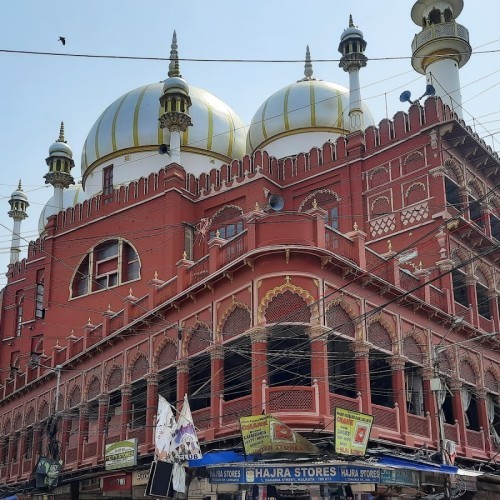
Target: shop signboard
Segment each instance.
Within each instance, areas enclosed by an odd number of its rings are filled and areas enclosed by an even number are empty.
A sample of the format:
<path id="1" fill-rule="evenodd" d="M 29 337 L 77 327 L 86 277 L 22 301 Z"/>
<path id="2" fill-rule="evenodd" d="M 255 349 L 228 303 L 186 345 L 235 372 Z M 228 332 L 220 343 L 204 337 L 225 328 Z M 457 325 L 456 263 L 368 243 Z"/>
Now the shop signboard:
<path id="1" fill-rule="evenodd" d="M 134 471 L 132 473 L 132 486 L 134 486 L 147 485 L 150 475 L 150 469 L 146 469 L 142 470 Z"/>
<path id="2" fill-rule="evenodd" d="M 253 465 L 251 466 L 221 466 L 207 467 L 210 483 L 217 484 L 225 483 L 242 484 L 285 484 L 290 483 L 299 484 L 314 483 L 381 483 L 381 468 L 357 465 L 303 465 L 299 466 L 287 465 Z"/>
<path id="3" fill-rule="evenodd" d="M 240 426 L 245 452 L 247 454 L 260 454 L 293 453 L 315 455 L 319 453 L 318 449 L 309 441 L 295 432 L 285 424 L 271 415 L 246 416 L 240 418 Z"/>
<path id="4" fill-rule="evenodd" d="M 381 473 L 380 482 L 382 484 L 391 485 L 391 484 L 403 486 L 414 487 L 419 487 L 419 472 L 401 468 L 396 469 L 381 469 Z"/>
<path id="5" fill-rule="evenodd" d="M 130 473 L 124 473 L 120 474 L 116 474 L 108 476 L 104 476 L 102 479 L 102 491 L 106 492 L 117 491 L 130 491 L 132 486 L 131 475 Z"/>
<path id="6" fill-rule="evenodd" d="M 370 415 L 337 407 L 335 408 L 335 433 L 334 437 L 335 447 L 336 454 L 361 456 L 365 455 L 368 442 L 374 417 Z"/>
<path id="7" fill-rule="evenodd" d="M 106 444 L 105 451 L 105 470 L 115 470 L 135 466 L 137 463 L 137 438 L 130 439 L 109 444 Z"/>

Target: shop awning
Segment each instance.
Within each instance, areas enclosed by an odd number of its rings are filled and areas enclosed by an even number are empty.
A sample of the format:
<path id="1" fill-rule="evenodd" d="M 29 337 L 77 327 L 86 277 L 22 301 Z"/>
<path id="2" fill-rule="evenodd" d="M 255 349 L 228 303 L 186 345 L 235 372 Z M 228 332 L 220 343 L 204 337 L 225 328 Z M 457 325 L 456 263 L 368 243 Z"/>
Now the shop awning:
<path id="1" fill-rule="evenodd" d="M 216 451 L 204 453 L 202 459 L 192 460 L 188 460 L 189 467 L 203 467 L 209 465 L 237 463 L 248 461 L 254 461 L 255 459 L 254 455 L 249 455 L 245 456 L 243 453 L 239 453 L 231 450 L 224 450 L 222 451 Z"/>
<path id="2" fill-rule="evenodd" d="M 441 473 L 444 474 L 457 474 L 458 471 L 458 467 L 444 464 L 436 464 L 426 461 L 414 460 L 391 456 L 379 456 L 377 464 L 398 468 L 405 468 L 417 471 Z"/>

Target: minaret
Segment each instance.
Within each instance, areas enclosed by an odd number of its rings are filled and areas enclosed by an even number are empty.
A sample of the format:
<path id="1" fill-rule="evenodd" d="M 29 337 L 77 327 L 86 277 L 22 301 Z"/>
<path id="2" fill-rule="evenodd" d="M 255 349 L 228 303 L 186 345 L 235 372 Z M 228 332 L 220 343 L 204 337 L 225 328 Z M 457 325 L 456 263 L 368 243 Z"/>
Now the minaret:
<path id="1" fill-rule="evenodd" d="M 422 28 L 421 32 L 415 35 L 412 45 L 412 66 L 418 72 L 426 75 L 427 84 L 433 85 L 438 96 L 462 119 L 462 101 L 459 74 L 459 69 L 467 63 L 471 55 L 472 50 L 469 41 L 469 35 L 467 29 L 455 21 L 463 9 L 463 0 L 418 0 L 413 6 L 411 14 L 413 22 Z"/>
<path id="2" fill-rule="evenodd" d="M 174 32 L 171 47 L 168 77 L 165 81 L 163 87 L 163 93 L 160 98 L 160 102 L 163 112 L 159 118 L 160 124 L 160 128 L 168 128 L 170 135 L 170 160 L 169 164 L 174 163 L 181 165 L 181 133 L 186 131 L 188 127 L 192 125 L 191 119 L 188 113 L 191 102 L 188 84 L 181 76 L 179 68 L 179 61 L 177 49 L 177 40 L 175 30 Z"/>
<path id="3" fill-rule="evenodd" d="M 20 234 L 21 222 L 28 216 L 26 210 L 29 205 L 27 196 L 23 191 L 21 185 L 21 181 L 20 179 L 18 187 L 12 194 L 9 202 L 11 209 L 8 214 L 14 221 L 14 225 L 12 233 L 12 240 L 10 254 L 10 264 L 13 264 L 19 261 L 20 247 Z"/>
<path id="4" fill-rule="evenodd" d="M 74 166 L 72 150 L 65 140 L 64 135 L 64 125 L 62 121 L 61 124 L 59 138 L 49 147 L 49 155 L 46 161 L 50 171 L 44 176 L 46 184 L 51 184 L 54 188 L 54 206 L 56 213 L 63 209 L 63 190 L 68 188 L 70 185 L 75 183 L 70 171 Z"/>
<path id="5" fill-rule="evenodd" d="M 352 15 L 350 15 L 349 22 L 349 27 L 342 33 L 340 43 L 338 49 L 342 56 L 340 60 L 339 66 L 349 73 L 349 107 L 350 131 L 360 130 L 364 129 L 364 125 L 362 105 L 359 76 L 359 70 L 367 65 L 367 58 L 364 54 L 367 44 L 363 37 L 362 31 L 355 27 L 353 22 Z"/>

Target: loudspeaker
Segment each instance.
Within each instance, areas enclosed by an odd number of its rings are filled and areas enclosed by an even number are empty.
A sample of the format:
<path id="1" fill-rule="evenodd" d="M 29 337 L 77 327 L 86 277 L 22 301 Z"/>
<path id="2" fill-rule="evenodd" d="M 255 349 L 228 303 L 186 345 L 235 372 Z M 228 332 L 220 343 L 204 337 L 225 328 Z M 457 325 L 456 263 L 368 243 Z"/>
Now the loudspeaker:
<path id="1" fill-rule="evenodd" d="M 160 144 L 158 148 L 159 155 L 160 154 L 169 154 L 170 152 L 170 146 L 165 144 Z"/>
<path id="2" fill-rule="evenodd" d="M 164 498 L 173 498 L 175 493 L 172 484 L 172 474 L 173 464 L 162 461 L 154 461 L 151 465 L 150 473 L 148 483 L 145 492 L 146 496 L 150 496 Z"/>
<path id="3" fill-rule="evenodd" d="M 275 211 L 280 211 L 283 209 L 284 205 L 284 201 L 282 197 L 276 194 L 271 194 L 268 199 L 268 203 L 270 208 Z"/>

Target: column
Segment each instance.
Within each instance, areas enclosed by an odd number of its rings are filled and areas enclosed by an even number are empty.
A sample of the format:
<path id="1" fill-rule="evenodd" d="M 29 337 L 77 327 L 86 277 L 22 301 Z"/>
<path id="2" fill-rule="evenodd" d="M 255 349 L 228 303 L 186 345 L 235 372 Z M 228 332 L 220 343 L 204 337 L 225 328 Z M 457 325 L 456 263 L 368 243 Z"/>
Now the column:
<path id="1" fill-rule="evenodd" d="M 214 345 L 210 347 L 211 369 L 211 421 L 209 427 L 209 432 L 212 432 L 216 428 L 220 428 L 221 418 L 221 403 L 224 399 L 220 397 L 224 395 L 224 349 L 222 345 Z"/>
<path id="2" fill-rule="evenodd" d="M 424 407 L 426 414 L 430 415 L 431 431 L 431 436 L 437 447 L 439 446 L 440 432 L 438 423 L 439 421 L 439 409 L 437 406 L 436 397 L 435 393 L 431 390 L 430 381 L 434 376 L 434 369 L 430 366 L 426 366 L 422 369 L 423 387 Z"/>
<path id="3" fill-rule="evenodd" d="M 121 416 L 121 420 L 120 439 L 123 440 L 127 439 L 127 433 L 131 426 L 131 396 L 132 390 L 130 384 L 125 384 L 121 386 L 121 408 L 122 412 Z"/>
<path id="4" fill-rule="evenodd" d="M 460 435 L 460 443 L 456 443 L 463 447 L 466 445 L 466 428 L 463 408 L 461 395 L 460 391 L 462 387 L 462 382 L 457 379 L 452 379 L 449 384 L 449 387 L 452 392 L 453 396 L 452 400 L 453 414 L 455 421 L 458 422 L 459 429 Z"/>
<path id="5" fill-rule="evenodd" d="M 109 396 L 108 394 L 101 394 L 98 398 L 98 431 L 97 448 L 96 455 L 98 458 L 98 460 L 102 458 L 104 454 L 104 446 L 105 440 L 107 436 L 108 420 Z"/>
<path id="6" fill-rule="evenodd" d="M 477 278 L 473 275 L 467 274 L 466 278 L 467 294 L 469 304 L 470 316 L 470 320 L 471 324 L 475 326 L 479 326 L 478 307 L 477 297 L 476 290 L 476 286 Z"/>
<path id="7" fill-rule="evenodd" d="M 182 359 L 184 360 L 180 360 L 176 363 L 177 373 L 177 396 L 178 400 L 177 404 L 177 408 L 180 412 L 184 399 L 184 395 L 188 393 L 188 385 L 189 367 L 189 363 L 187 359 Z"/>
<path id="8" fill-rule="evenodd" d="M 400 425 L 400 433 L 403 435 L 408 433 L 408 420 L 406 402 L 406 397 L 405 376 L 404 371 L 406 358 L 399 355 L 395 355 L 390 358 L 390 363 L 392 371 L 392 377 L 393 399 L 398 405 Z"/>
<path id="9" fill-rule="evenodd" d="M 477 388 L 476 393 L 476 399 L 478 415 L 479 424 L 483 431 L 484 440 L 485 446 L 485 451 L 487 452 L 491 451 L 492 447 L 491 448 L 490 432 L 489 428 L 490 426 L 486 404 L 487 389 L 483 387 L 484 388 Z"/>
<path id="10" fill-rule="evenodd" d="M 252 412 L 255 416 L 261 414 L 266 404 L 265 398 L 263 396 L 262 382 L 267 380 L 267 341 L 268 333 L 266 327 L 256 327 L 246 332 L 250 335 L 252 347 Z"/>
<path id="11" fill-rule="evenodd" d="M 33 445 L 32 458 L 35 464 L 41 452 L 41 438 L 42 424 L 40 423 L 35 423 L 33 427 Z"/>
<path id="12" fill-rule="evenodd" d="M 331 416 L 330 397 L 328 355 L 328 339 L 327 332 L 331 331 L 330 327 L 318 326 L 309 327 L 309 333 L 311 345 L 311 379 L 317 383 L 319 395 L 319 408 L 317 408 L 321 417 L 327 417 Z"/>
<path id="13" fill-rule="evenodd" d="M 498 302 L 498 291 L 495 289 L 488 290 L 488 294 L 490 301 L 490 307 L 491 315 L 493 323 L 493 331 L 500 332 L 500 314 Z"/>
<path id="14" fill-rule="evenodd" d="M 63 413 L 62 418 L 61 436 L 60 449 L 60 457 L 65 461 L 65 457 L 67 446 L 69 439 L 69 435 L 71 427 L 71 416 L 67 413 Z"/>
<path id="15" fill-rule="evenodd" d="M 355 358 L 357 392 L 361 394 L 362 406 L 363 413 L 372 414 L 370 381 L 370 375 L 369 356 L 370 344 L 363 340 L 356 340 L 351 343 L 351 349 L 353 350 Z"/>
<path id="16" fill-rule="evenodd" d="M 86 443 L 88 439 L 89 420 L 88 419 L 88 404 L 85 402 L 79 405 L 79 421 L 78 425 L 79 429 L 78 441 L 77 458 L 78 463 L 81 463 L 84 457 L 83 451 L 84 449 L 84 443 Z"/>
<path id="17" fill-rule="evenodd" d="M 154 447 L 154 435 L 156 423 L 156 416 L 158 405 L 158 372 L 152 372 L 147 374 L 145 378 L 147 382 L 147 397 L 146 420 L 146 443 L 148 450 L 153 449 Z"/>

